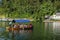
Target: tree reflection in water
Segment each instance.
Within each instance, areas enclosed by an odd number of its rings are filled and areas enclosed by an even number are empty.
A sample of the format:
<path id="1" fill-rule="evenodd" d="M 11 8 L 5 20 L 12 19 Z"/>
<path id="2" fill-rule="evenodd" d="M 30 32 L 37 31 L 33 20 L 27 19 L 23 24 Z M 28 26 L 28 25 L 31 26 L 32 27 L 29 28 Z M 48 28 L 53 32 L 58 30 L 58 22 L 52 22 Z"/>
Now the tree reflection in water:
<path id="1" fill-rule="evenodd" d="M 13 38 L 15 40 L 27 40 L 31 34 L 32 32 L 32 30 L 19 30 L 21 31 L 15 30 L 16 31 L 11 32 L 13 31 L 9 32 L 9 38 L 12 39 Z"/>

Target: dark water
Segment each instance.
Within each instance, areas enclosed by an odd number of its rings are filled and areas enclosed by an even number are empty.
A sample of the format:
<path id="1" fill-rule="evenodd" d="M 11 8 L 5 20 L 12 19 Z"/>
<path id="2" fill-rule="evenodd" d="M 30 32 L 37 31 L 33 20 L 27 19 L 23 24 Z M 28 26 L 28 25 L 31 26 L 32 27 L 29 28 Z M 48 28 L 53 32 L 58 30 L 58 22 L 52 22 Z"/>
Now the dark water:
<path id="1" fill-rule="evenodd" d="M 15 31 L 11 32 L 13 31 L 7 32 L 5 27 L 9 24 L 6 22 L 7 23 L 3 22 L 2 22 L 0 23 L 1 25 L 0 26 L 3 26 L 1 27 L 0 28 L 0 40 L 60 40 L 60 23 L 58 22 L 57 22 L 49 23 L 51 22 L 47 23 L 41 23 L 33 22 L 34 27 L 33 30 L 25 30 Z"/>

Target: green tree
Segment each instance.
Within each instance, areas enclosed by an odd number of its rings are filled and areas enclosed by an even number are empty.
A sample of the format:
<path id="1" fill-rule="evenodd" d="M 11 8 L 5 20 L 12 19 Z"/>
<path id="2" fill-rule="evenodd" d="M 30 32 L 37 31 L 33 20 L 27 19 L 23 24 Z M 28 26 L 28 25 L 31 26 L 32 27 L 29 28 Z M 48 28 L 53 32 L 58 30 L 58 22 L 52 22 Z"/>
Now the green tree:
<path id="1" fill-rule="evenodd" d="M 30 17 L 36 19 L 36 20 L 39 19 L 44 18 L 45 15 L 53 15 L 55 13 L 57 4 L 57 1 L 53 0 L 54 1 L 50 0 L 3 0 L 2 2 L 2 6 L 0 8 L 1 14 L 2 12 L 5 16 L 6 14 L 6 17 L 13 18 L 19 18 L 17 17 L 22 18 L 24 17 L 29 18 Z M 55 6 L 55 4 L 56 4 L 56 5 Z"/>
<path id="2" fill-rule="evenodd" d="M 55 14 L 56 10 L 56 8 L 51 1 L 45 2 L 45 1 L 40 5 L 39 10 L 39 14 L 37 11 L 38 14 L 36 16 L 37 19 L 44 20 L 45 15 L 51 15 Z"/>

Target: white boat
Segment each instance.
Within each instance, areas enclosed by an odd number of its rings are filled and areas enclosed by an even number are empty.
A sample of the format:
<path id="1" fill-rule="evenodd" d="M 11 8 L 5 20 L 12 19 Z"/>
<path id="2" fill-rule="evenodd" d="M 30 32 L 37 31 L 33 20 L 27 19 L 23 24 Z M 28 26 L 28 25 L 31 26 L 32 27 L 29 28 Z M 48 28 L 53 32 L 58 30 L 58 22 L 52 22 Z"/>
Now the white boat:
<path id="1" fill-rule="evenodd" d="M 50 16 L 50 19 L 59 20 L 60 20 L 60 13 L 56 13 L 56 15 L 54 15 Z"/>
<path id="2" fill-rule="evenodd" d="M 60 20 L 60 16 L 58 16 L 54 15 L 50 17 L 50 19 L 59 20 Z"/>

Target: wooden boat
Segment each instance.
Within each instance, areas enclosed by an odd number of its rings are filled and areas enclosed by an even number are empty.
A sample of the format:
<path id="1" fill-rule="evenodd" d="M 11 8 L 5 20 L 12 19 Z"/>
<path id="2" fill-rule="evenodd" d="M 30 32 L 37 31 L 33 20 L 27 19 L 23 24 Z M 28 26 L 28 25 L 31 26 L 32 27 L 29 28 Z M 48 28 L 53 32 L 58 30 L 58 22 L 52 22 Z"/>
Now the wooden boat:
<path id="1" fill-rule="evenodd" d="M 6 27 L 6 30 L 9 31 L 20 30 L 26 30 L 33 29 L 33 27 L 28 27 L 24 28 L 26 27 L 21 28 L 15 27 L 17 28 L 10 27 Z"/>

